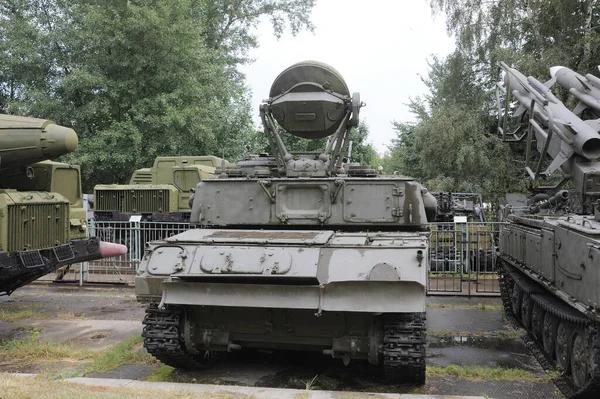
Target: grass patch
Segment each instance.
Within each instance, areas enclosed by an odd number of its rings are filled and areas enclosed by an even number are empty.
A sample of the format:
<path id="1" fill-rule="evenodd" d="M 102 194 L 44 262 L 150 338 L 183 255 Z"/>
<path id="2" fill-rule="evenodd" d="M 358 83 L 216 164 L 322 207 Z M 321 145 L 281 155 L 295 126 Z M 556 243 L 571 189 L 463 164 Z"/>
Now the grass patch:
<path id="1" fill-rule="evenodd" d="M 58 320 L 81 320 L 90 319 L 80 314 L 78 314 L 70 312 L 68 313 L 59 313 L 50 317 L 50 318 Z"/>
<path id="2" fill-rule="evenodd" d="M 33 331 L 30 339 L 18 340 L 8 340 L 0 341 L 0 360 L 4 361 L 9 360 L 20 360 L 25 362 L 30 361 L 57 360 L 69 359 L 72 360 L 84 360 L 89 359 L 94 356 L 94 352 L 82 350 L 75 350 L 72 346 L 67 344 L 41 340 L 39 338 L 40 331 Z"/>
<path id="3" fill-rule="evenodd" d="M 484 310 L 503 311 L 503 307 L 504 306 L 500 305 L 478 304 L 468 305 L 442 304 L 433 303 L 425 305 L 427 308 L 456 309 L 477 309 Z"/>
<path id="4" fill-rule="evenodd" d="M 86 385 L 60 381 L 53 381 L 42 378 L 27 379 L 9 375 L 4 375 L 0 380 L 0 391 L 3 397 L 15 399 L 29 399 L 33 398 L 60 399 L 66 398 L 75 399 L 137 399 L 160 398 L 197 399 L 251 399 L 251 396 L 237 393 L 217 393 L 209 392 L 205 393 L 176 390 L 169 391 L 145 388 L 107 387 Z"/>
<path id="5" fill-rule="evenodd" d="M 156 382 L 166 382 L 171 381 L 172 377 L 175 370 L 172 366 L 163 365 L 152 370 L 152 374 L 146 378 L 147 381 Z"/>
<path id="6" fill-rule="evenodd" d="M 156 359 L 146 352 L 141 350 L 143 338 L 139 335 L 134 336 L 107 349 L 100 351 L 96 351 L 76 349 L 68 343 L 58 343 L 39 339 L 40 331 L 34 331 L 30 338 L 22 340 L 8 340 L 0 341 L 0 361 L 17 360 L 24 362 L 55 361 L 80 361 L 88 362 L 84 374 L 110 370 L 124 364 L 141 364 L 156 365 L 160 364 Z"/>
<path id="7" fill-rule="evenodd" d="M 160 364 L 155 358 L 146 352 L 140 350 L 143 339 L 140 334 L 131 337 L 124 341 L 119 343 L 104 351 L 100 351 L 97 356 L 94 357 L 93 362 L 86 370 L 86 373 L 107 371 L 124 364 Z"/>
<path id="8" fill-rule="evenodd" d="M 454 332 L 450 330 L 439 330 L 437 331 L 427 331 L 427 335 L 430 336 L 443 336 L 443 337 L 447 336 L 458 335 L 462 335 L 462 333 L 460 332 Z"/>
<path id="9" fill-rule="evenodd" d="M 0 321 L 9 322 L 15 322 L 20 320 L 29 319 L 43 315 L 43 313 L 36 309 L 32 309 L 10 310 L 0 310 Z"/>
<path id="10" fill-rule="evenodd" d="M 41 319 L 64 320 L 76 320 L 87 319 L 83 315 L 70 312 L 51 314 L 45 312 L 42 304 L 33 304 L 26 307 L 16 307 L 13 309 L 0 309 L 0 321 L 9 322 L 14 322 L 29 319 Z"/>
<path id="11" fill-rule="evenodd" d="M 44 331 L 45 330 L 43 327 L 27 326 L 18 326 L 20 327 L 12 328 L 11 331 L 16 332 L 29 332 L 36 333 L 34 332 L 40 333 Z"/>
<path id="12" fill-rule="evenodd" d="M 427 366 L 427 375 L 430 376 L 456 377 L 471 380 L 493 380 L 500 381 L 504 380 L 517 381 L 548 381 L 556 377 L 551 374 L 538 375 L 526 370 L 514 368 L 492 368 L 476 366 L 460 366 L 452 365 L 447 367 Z"/>

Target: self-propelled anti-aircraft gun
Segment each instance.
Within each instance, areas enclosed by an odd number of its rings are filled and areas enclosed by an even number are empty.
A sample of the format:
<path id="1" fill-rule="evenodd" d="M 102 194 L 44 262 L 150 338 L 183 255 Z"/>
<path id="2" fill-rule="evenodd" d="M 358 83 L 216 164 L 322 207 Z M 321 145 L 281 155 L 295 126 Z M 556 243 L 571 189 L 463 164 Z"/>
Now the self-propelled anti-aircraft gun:
<path id="1" fill-rule="evenodd" d="M 545 215 L 510 214 L 501 230 L 499 241 L 499 260 L 502 294 L 507 313 L 513 314 L 535 339 L 546 356 L 554 360 L 564 374 L 556 381 L 567 397 L 594 398 L 600 396 L 600 342 L 598 333 L 600 324 L 600 164 L 600 125 L 593 102 L 593 86 L 586 83 L 586 78 L 566 68 L 551 68 L 552 79 L 544 84 L 502 63 L 501 68 L 504 82 L 497 85 L 499 104 L 500 132 L 506 141 L 525 141 L 527 170 L 539 193 L 545 190 L 552 194 L 537 198 L 551 206 L 553 201 L 560 204 L 561 199 L 569 199 L 569 206 L 558 213 Z M 572 111 L 548 90 L 556 81 L 573 94 L 577 93 L 581 103 Z M 513 105 L 510 98 L 516 98 L 519 104 L 513 115 L 522 119 L 515 132 L 507 132 L 508 116 Z M 560 172 L 562 179 L 557 185 L 540 186 L 554 172 Z M 573 188 L 570 192 L 558 191 L 565 182 L 570 182 Z M 541 154 L 537 159 L 532 156 L 534 147 Z"/>
<path id="2" fill-rule="evenodd" d="M 259 109 L 273 155 L 240 162 L 236 166 L 217 169 L 218 179 L 205 179 L 196 187 L 190 220 L 197 228 L 148 245 L 135 283 L 138 301 L 149 302 L 144 321 L 144 346 L 152 355 L 171 366 L 181 368 L 201 368 L 209 364 L 213 352 L 242 350 L 247 348 L 316 351 L 348 363 L 353 359 L 362 359 L 382 368 L 389 380 L 423 384 L 425 380 L 425 298 L 428 264 L 429 231 L 427 222 L 435 217 L 436 201 L 421 185 L 407 177 L 378 175 L 370 166 L 345 165 L 349 129 L 358 124 L 362 103 L 357 92 L 351 95 L 345 82 L 336 70 L 321 62 L 307 61 L 293 65 L 282 72 L 272 85 L 269 98 Z M 294 154 L 288 151 L 276 126 L 295 136 L 312 139 L 329 137 L 325 150 L 315 154 Z"/>

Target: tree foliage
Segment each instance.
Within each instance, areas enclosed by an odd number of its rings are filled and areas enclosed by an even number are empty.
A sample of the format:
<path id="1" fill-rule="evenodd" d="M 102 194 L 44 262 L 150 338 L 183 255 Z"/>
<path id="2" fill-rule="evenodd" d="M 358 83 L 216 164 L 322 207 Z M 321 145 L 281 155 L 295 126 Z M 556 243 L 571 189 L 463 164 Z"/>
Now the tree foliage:
<path id="1" fill-rule="evenodd" d="M 448 32 L 456 37 L 456 50 L 443 60 L 433 56 L 428 77 L 423 80 L 429 91 L 422 99 L 412 100 L 410 107 L 417 120 L 411 124 L 394 122 L 398 138 L 391 143 L 384 165 L 388 171 L 395 170 L 416 177 L 435 191 L 466 191 L 482 193 L 487 201 L 497 201 L 510 191 L 524 191 L 528 184 L 524 169 L 524 154 L 520 145 L 509 145 L 501 141 L 497 133 L 497 121 L 494 90 L 498 75 L 498 62 L 502 60 L 523 72 L 540 78 L 549 77 L 548 68 L 555 65 L 564 65 L 584 73 L 593 72 L 600 63 L 600 36 L 599 32 L 600 2 L 596 0 L 498 0 L 490 1 L 468 0 L 430 0 L 433 12 L 446 14 Z"/>
<path id="2" fill-rule="evenodd" d="M 127 181 L 134 169 L 149 165 L 157 155 L 213 154 L 235 160 L 244 155 L 255 134 L 248 94 L 243 75 L 236 69 L 257 42 L 252 30 L 264 15 L 271 18 L 275 35 L 280 35 L 287 25 L 295 33 L 302 29 L 313 29 L 309 19 L 314 0 L 103 0 L 5 0 L 0 6 L 0 111 L 47 118 L 75 129 L 80 137 L 80 148 L 68 160 L 82 164 L 84 189 L 88 190 L 96 183 L 121 183 Z"/>
<path id="3" fill-rule="evenodd" d="M 446 14 L 448 32 L 455 35 L 457 46 L 462 52 L 470 54 L 483 62 L 487 61 L 494 64 L 500 59 L 507 61 L 519 61 L 519 65 L 526 73 L 547 72 L 547 67 L 555 65 L 567 65 L 576 70 L 590 71 L 597 66 L 597 61 L 600 54 L 600 27 L 598 23 L 600 16 L 600 3 L 596 0 L 496 0 L 492 1 L 470 0 L 430 0 L 432 11 Z"/>

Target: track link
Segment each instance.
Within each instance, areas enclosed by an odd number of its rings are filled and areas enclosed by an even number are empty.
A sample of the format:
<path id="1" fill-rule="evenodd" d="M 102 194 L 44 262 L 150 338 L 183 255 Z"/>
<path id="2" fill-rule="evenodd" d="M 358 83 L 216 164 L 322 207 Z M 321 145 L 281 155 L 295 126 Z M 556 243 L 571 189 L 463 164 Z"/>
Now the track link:
<path id="1" fill-rule="evenodd" d="M 424 385 L 426 377 L 425 374 L 426 369 L 425 356 L 426 332 L 425 313 L 409 313 L 405 314 L 390 314 L 384 316 L 384 335 L 383 358 L 383 365 L 385 376 L 390 382 L 397 383 L 408 383 L 420 385 Z"/>
<path id="2" fill-rule="evenodd" d="M 556 385 L 567 398 L 574 399 L 595 399 L 600 398 L 600 338 L 598 334 L 599 328 L 596 324 L 577 311 L 549 293 L 542 287 L 528 278 L 506 262 L 500 259 L 498 263 L 498 272 L 502 299 L 507 319 L 516 328 L 523 328 L 522 324 L 513 311 L 511 299 L 514 295 L 514 288 L 516 287 L 530 297 L 532 301 L 546 313 L 550 314 L 560 323 L 565 323 L 572 329 L 582 331 L 589 331 L 595 338 L 592 343 L 595 350 L 592 360 L 592 376 L 583 387 L 576 387 L 570 374 L 565 373 L 553 380 Z M 558 370 L 556 362 L 549 353 L 544 350 L 543 344 L 532 332 L 533 327 L 529 326 L 527 330 L 529 334 L 523 338 L 526 344 L 545 370 Z"/>
<path id="3" fill-rule="evenodd" d="M 152 355 L 163 363 L 176 368 L 188 370 L 205 369 L 211 365 L 213 359 L 209 356 L 203 356 L 191 354 L 186 350 L 181 337 L 180 331 L 182 319 L 182 309 L 174 307 L 168 307 L 160 310 L 156 304 L 150 304 L 145 311 L 145 316 L 143 322 L 144 326 L 142 336 L 144 339 L 144 348 Z M 207 350 L 206 355 L 211 355 Z"/>

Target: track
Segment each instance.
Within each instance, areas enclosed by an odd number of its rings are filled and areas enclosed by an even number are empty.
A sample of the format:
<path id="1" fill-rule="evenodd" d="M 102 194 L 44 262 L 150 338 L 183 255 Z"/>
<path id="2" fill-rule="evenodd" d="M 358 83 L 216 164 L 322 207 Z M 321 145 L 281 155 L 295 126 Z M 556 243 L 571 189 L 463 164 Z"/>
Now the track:
<path id="1" fill-rule="evenodd" d="M 386 315 L 384 319 L 383 360 L 383 369 L 387 380 L 393 383 L 409 383 L 419 385 L 424 385 L 426 377 L 425 348 L 426 340 L 425 313 L 410 313 Z M 158 360 L 170 366 L 186 370 L 194 370 L 207 368 L 213 363 L 215 357 L 212 351 L 207 351 L 204 356 L 193 354 L 186 350 L 181 334 L 183 310 L 176 307 L 167 307 L 160 310 L 156 304 L 151 304 L 145 311 L 143 335 L 145 349 Z"/>
<path id="2" fill-rule="evenodd" d="M 515 327 L 524 328 L 530 333 L 524 338 L 527 345 L 543 367 L 547 370 L 558 370 L 563 373 L 553 381 L 567 398 L 574 399 L 600 398 L 600 340 L 597 325 L 525 276 L 501 258 L 498 263 L 498 269 L 502 299 L 507 318 Z"/>
<path id="3" fill-rule="evenodd" d="M 419 385 L 425 384 L 426 375 L 425 348 L 426 340 L 425 313 L 407 313 L 409 314 L 386 315 L 384 319 L 384 333 L 383 366 L 386 377 L 390 382 L 399 383 L 409 383 Z"/>
<path id="4" fill-rule="evenodd" d="M 162 362 L 170 366 L 186 370 L 193 370 L 206 368 L 210 366 L 212 362 L 211 352 L 207 351 L 206 356 L 193 355 L 186 350 L 180 336 L 180 325 L 182 310 L 178 308 L 171 308 L 159 309 L 155 303 L 148 306 L 143 322 L 144 326 L 142 334 L 145 349 L 152 355 Z"/>

